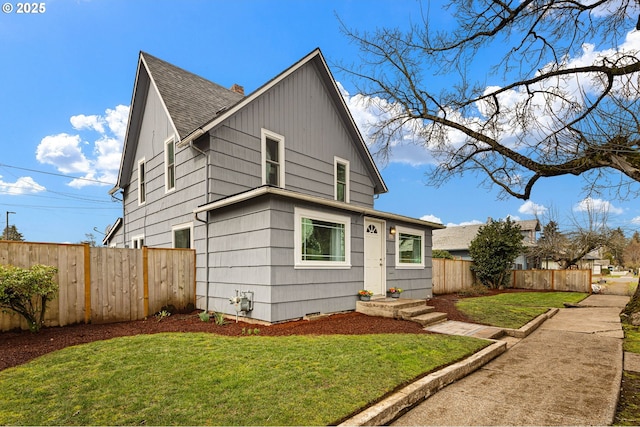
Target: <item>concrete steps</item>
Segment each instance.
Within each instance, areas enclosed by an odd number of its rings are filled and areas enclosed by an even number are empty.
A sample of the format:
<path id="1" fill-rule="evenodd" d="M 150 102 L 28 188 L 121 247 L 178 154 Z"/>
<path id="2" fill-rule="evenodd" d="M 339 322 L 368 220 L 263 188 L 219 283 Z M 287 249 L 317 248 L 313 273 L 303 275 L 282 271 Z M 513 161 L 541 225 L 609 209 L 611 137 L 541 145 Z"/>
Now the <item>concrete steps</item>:
<path id="1" fill-rule="evenodd" d="M 413 321 L 418 323 L 425 327 L 431 325 L 442 322 L 447 320 L 447 315 L 444 313 L 436 312 L 434 307 L 426 305 L 425 300 L 417 300 L 397 298 L 379 298 L 369 301 L 358 301 L 356 304 L 356 311 L 367 315 L 393 318 Z"/>
<path id="2" fill-rule="evenodd" d="M 447 314 L 445 313 L 437 312 L 433 312 L 424 314 L 408 319 L 409 320 L 419 323 L 424 327 L 433 325 L 447 320 Z"/>

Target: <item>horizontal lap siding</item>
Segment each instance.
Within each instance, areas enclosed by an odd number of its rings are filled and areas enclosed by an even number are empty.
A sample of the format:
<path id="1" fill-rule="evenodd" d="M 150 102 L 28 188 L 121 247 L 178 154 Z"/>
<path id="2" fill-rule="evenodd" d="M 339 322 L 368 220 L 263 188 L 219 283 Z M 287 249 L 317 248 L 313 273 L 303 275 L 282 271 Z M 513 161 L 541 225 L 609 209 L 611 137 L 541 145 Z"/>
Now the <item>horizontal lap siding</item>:
<path id="1" fill-rule="evenodd" d="M 396 268 L 396 242 L 397 234 L 392 237 L 387 237 L 386 253 L 387 259 L 387 289 L 391 287 L 398 287 L 403 289 L 402 297 L 406 298 L 423 299 L 431 297 L 433 292 L 432 277 L 432 260 L 431 256 L 432 234 L 432 230 L 428 228 L 421 228 L 413 224 L 394 223 L 388 222 L 386 226 L 391 227 L 404 226 L 413 229 L 422 229 L 425 233 L 423 245 L 424 268 Z"/>
<path id="2" fill-rule="evenodd" d="M 125 201 L 126 219 L 126 245 L 130 245 L 133 236 L 144 235 L 146 246 L 168 248 L 172 247 L 172 226 L 192 222 L 193 218 L 192 210 L 205 202 L 205 157 L 196 150 L 189 147 L 175 149 L 175 190 L 166 192 L 166 180 L 165 143 L 169 137 L 175 136 L 169 119 L 155 90 L 151 88 L 145 107 L 130 184 L 127 190 Z M 146 192 L 146 203 L 138 206 L 138 161 L 145 158 Z"/>
<path id="3" fill-rule="evenodd" d="M 295 204 L 279 199 L 273 199 L 272 206 L 273 241 L 281 243 L 275 247 L 272 254 L 272 294 L 271 321 L 275 322 L 302 317 L 311 313 L 327 313 L 354 310 L 357 292 L 361 288 L 364 275 L 363 264 L 363 220 L 361 216 L 306 204 Z M 294 207 L 313 210 L 322 213 L 331 213 L 351 217 L 351 269 L 318 269 L 294 268 Z"/>
<path id="4" fill-rule="evenodd" d="M 253 291 L 255 304 L 252 316 L 261 319 L 268 318 L 268 304 L 270 300 L 269 282 L 270 272 L 270 219 L 267 202 L 264 198 L 247 203 L 238 209 L 231 207 L 213 211 L 210 215 L 209 233 L 210 237 L 209 250 L 209 272 L 208 276 L 209 296 L 209 310 L 231 314 L 235 314 L 234 306 L 229 303 L 229 299 L 235 295 L 235 291 Z"/>

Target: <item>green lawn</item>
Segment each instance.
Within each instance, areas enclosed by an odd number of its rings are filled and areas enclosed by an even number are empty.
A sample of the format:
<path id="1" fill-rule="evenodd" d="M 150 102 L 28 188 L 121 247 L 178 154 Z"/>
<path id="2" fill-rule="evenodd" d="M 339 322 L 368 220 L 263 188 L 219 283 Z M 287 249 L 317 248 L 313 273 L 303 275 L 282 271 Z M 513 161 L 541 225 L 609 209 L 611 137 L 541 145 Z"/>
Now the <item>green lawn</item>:
<path id="1" fill-rule="evenodd" d="M 517 329 L 523 326 L 536 317 L 544 313 L 550 308 L 562 308 L 564 302 L 576 303 L 587 297 L 587 293 L 561 292 L 513 292 L 481 297 L 463 299 L 456 303 L 456 307 L 476 322 L 483 324 L 500 327 Z"/>
<path id="2" fill-rule="evenodd" d="M 441 366 L 449 364 L 475 352 L 487 345 L 486 341 L 463 337 L 433 335 L 393 334 L 353 336 L 226 337 L 201 333 L 180 334 L 176 333 L 124 337 L 72 347 L 46 355 L 27 364 L 0 372 L 0 425 L 327 425 L 335 422 L 376 400 L 397 387 Z"/>

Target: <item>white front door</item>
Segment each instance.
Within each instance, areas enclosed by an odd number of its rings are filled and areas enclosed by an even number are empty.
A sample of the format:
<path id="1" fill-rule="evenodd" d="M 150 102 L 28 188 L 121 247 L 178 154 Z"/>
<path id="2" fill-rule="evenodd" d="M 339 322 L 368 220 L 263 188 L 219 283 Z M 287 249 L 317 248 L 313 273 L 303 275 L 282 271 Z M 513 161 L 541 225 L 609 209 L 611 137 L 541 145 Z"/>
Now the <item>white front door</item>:
<path id="1" fill-rule="evenodd" d="M 370 290 L 376 295 L 384 295 L 385 293 L 385 232 L 386 222 L 369 218 L 365 218 L 364 225 L 364 289 Z"/>

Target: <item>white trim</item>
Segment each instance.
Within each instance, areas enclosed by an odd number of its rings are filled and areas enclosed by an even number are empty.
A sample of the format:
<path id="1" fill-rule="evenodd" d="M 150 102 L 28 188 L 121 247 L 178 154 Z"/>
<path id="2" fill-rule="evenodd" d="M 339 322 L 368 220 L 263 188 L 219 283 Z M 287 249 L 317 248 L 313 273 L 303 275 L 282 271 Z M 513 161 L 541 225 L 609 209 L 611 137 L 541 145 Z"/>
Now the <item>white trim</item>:
<path id="1" fill-rule="evenodd" d="M 354 205 L 325 198 L 318 197 L 278 188 L 272 187 L 261 187 L 215 201 L 194 209 L 193 214 L 197 214 L 214 210 L 246 201 L 268 194 L 275 195 L 301 201 L 313 203 L 320 205 L 374 217 L 424 226 L 434 229 L 442 229 L 446 228 L 444 225 L 392 213 L 385 212 L 362 206 Z"/>
<path id="2" fill-rule="evenodd" d="M 176 248 L 175 243 L 175 232 L 179 230 L 189 229 L 190 231 L 190 249 L 194 249 L 194 239 L 193 226 L 193 222 L 188 222 L 190 223 L 185 223 L 172 226 L 171 231 L 172 244 L 172 248 Z"/>
<path id="3" fill-rule="evenodd" d="M 359 142 L 381 186 L 381 193 L 387 193 L 388 189 L 376 164 L 358 127 L 337 83 L 330 70 L 326 61 L 319 48 L 316 48 L 310 53 L 255 91 L 241 100 L 237 103 L 214 118 L 209 122 L 193 131 L 189 134 L 185 136 L 181 136 L 176 132 L 180 139 L 178 146 L 183 147 L 188 145 L 203 133 L 217 126 L 275 86 L 302 67 L 317 57 L 321 63 L 326 75 L 332 83 L 335 98 L 342 104 L 343 110 L 348 118 Z"/>
<path id="4" fill-rule="evenodd" d="M 137 190 L 138 206 L 144 205 L 146 203 L 147 187 L 147 177 L 146 162 L 144 157 L 138 161 L 137 168 L 137 175 L 138 181 Z M 141 191 L 141 187 L 142 182 L 141 175 L 141 163 L 144 168 L 144 191 Z M 144 201 L 141 196 L 144 192 Z"/>
<path id="5" fill-rule="evenodd" d="M 337 170 L 338 164 L 343 164 L 345 167 L 345 198 L 344 202 L 349 204 L 350 200 L 350 161 L 334 156 L 334 200 L 338 200 L 337 187 L 338 182 L 337 181 L 338 175 Z"/>
<path id="6" fill-rule="evenodd" d="M 145 237 L 144 234 L 140 234 L 138 235 L 132 236 L 131 241 L 131 248 L 141 248 L 143 245 L 144 247 L 144 241 Z M 138 247 L 136 244 L 137 242 L 139 245 Z M 140 244 L 140 241 L 142 241 L 142 244 Z"/>
<path id="7" fill-rule="evenodd" d="M 150 82 L 157 94 L 164 111 L 170 123 L 172 128 L 174 131 L 175 135 L 178 135 L 178 139 L 180 139 L 180 136 L 175 125 L 167 107 L 165 101 L 160 92 L 153 76 L 151 73 L 143 53 L 141 51 L 140 58 L 143 63 L 147 74 L 149 78 Z M 136 83 L 137 86 L 137 80 Z"/>
<path id="8" fill-rule="evenodd" d="M 400 226 L 396 226 L 395 241 L 395 265 L 397 269 L 425 269 L 425 232 L 422 230 L 414 229 Z M 421 238 L 421 263 L 401 263 L 399 257 L 400 259 L 400 249 L 399 251 L 400 235 L 403 234 L 416 236 Z"/>
<path id="9" fill-rule="evenodd" d="M 278 187 L 285 188 L 285 137 L 269 130 L 262 128 L 261 131 L 261 159 L 262 181 L 262 185 L 267 185 L 266 156 L 266 139 L 268 138 L 278 142 L 278 169 L 279 173 L 278 180 Z"/>
<path id="10" fill-rule="evenodd" d="M 386 246 L 387 242 L 386 221 L 381 219 L 370 217 L 364 217 L 363 230 L 364 251 L 363 256 L 364 256 L 363 263 L 363 280 L 366 289 L 367 283 L 367 276 L 366 271 L 367 263 L 366 259 L 367 253 L 366 237 L 368 224 L 374 223 L 379 227 L 378 234 L 380 242 L 381 260 L 380 272 L 381 276 L 381 293 L 376 295 L 385 295 L 387 280 L 387 265 Z"/>
<path id="11" fill-rule="evenodd" d="M 347 269 L 351 268 L 351 218 L 348 216 L 337 215 L 301 208 L 294 208 L 294 265 L 296 269 L 301 268 L 318 268 Z M 344 261 L 314 261 L 302 260 L 302 232 L 301 228 L 302 218 L 305 218 L 335 223 L 344 225 L 345 242 L 344 243 L 345 257 Z"/>
<path id="12" fill-rule="evenodd" d="M 164 141 L 164 164 L 165 186 L 165 194 L 175 191 L 177 178 L 176 175 L 176 145 L 175 138 L 173 135 Z M 168 145 L 173 142 L 173 187 L 169 188 L 169 176 L 168 149 Z"/>

